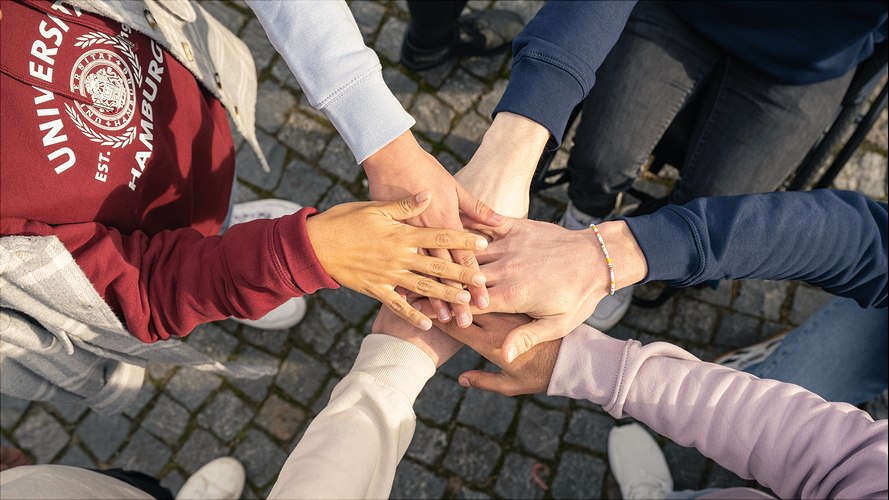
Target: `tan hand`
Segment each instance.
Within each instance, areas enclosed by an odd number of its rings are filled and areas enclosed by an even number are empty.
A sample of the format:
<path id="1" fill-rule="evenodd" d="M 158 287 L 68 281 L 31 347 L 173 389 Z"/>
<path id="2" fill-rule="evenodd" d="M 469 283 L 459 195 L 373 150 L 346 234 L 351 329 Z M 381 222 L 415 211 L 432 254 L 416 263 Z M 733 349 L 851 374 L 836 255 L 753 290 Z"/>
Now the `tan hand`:
<path id="1" fill-rule="evenodd" d="M 461 287 L 445 285 L 426 276 L 441 278 L 468 285 L 483 285 L 486 279 L 479 271 L 442 259 L 418 255 L 415 248 L 462 250 L 480 250 L 488 247 L 486 238 L 457 230 L 418 228 L 399 222 L 420 214 L 430 205 L 431 197 L 428 191 L 393 202 L 360 202 L 338 205 L 307 220 L 307 231 L 314 250 L 325 271 L 341 285 L 375 298 L 413 325 L 426 330 L 431 327 L 431 321 L 411 307 L 394 289 L 399 286 L 424 296 L 441 299 L 453 303 L 468 304 L 472 296 Z"/>
<path id="2" fill-rule="evenodd" d="M 561 339 L 538 344 L 511 363 L 504 363 L 501 346 L 509 332 L 514 330 L 529 322 L 530 318 L 524 315 L 508 314 L 486 314 L 477 316 L 470 328 L 456 328 L 451 324 L 440 324 L 436 325 L 457 340 L 464 343 L 501 368 L 500 374 L 476 370 L 467 371 L 459 376 L 458 381 L 463 387 L 472 387 L 511 396 L 522 394 L 531 394 L 545 391 L 548 387 L 561 345 Z"/>

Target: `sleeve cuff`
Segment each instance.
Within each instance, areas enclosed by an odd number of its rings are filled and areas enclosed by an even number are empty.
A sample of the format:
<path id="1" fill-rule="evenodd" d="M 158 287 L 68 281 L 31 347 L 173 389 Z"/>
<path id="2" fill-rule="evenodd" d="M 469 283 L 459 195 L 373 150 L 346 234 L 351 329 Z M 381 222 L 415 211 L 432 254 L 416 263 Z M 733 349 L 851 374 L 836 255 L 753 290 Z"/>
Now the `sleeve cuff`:
<path id="1" fill-rule="evenodd" d="M 351 371 L 367 374 L 379 382 L 400 392 L 413 404 L 422 389 L 435 372 L 435 365 L 429 356 L 419 348 L 402 339 L 384 334 L 368 334 L 363 341 L 358 355 Z"/>
<path id="2" fill-rule="evenodd" d="M 565 396 L 574 399 L 585 399 L 604 406 L 610 402 L 615 391 L 628 342 L 612 338 L 595 329 L 583 325 L 563 339 L 547 392 L 548 395 Z"/>
<path id="3" fill-rule="evenodd" d="M 680 207 L 668 206 L 650 215 L 619 219 L 626 222 L 644 255 L 648 266 L 648 275 L 640 283 L 644 284 L 653 281 L 665 281 L 674 286 L 686 286 L 702 273 L 706 265 L 700 233 L 693 221 L 682 213 L 685 210 Z"/>
<path id="4" fill-rule="evenodd" d="M 379 64 L 372 70 L 359 78 L 356 82 L 323 105 L 322 110 L 343 138 L 359 164 L 388 144 L 413 126 L 415 121 L 403 108 L 400 103 L 388 88 L 383 79 Z"/>
<path id="5" fill-rule="evenodd" d="M 338 284 L 323 268 L 313 248 L 307 232 L 306 221 L 308 217 L 317 213 L 317 209 L 308 207 L 291 215 L 283 217 L 276 222 L 271 235 L 272 243 L 278 261 L 284 268 L 278 270 L 282 276 L 289 276 L 291 280 L 287 284 L 300 294 L 311 294 L 320 289 L 329 288 L 334 289 L 339 288 Z"/>

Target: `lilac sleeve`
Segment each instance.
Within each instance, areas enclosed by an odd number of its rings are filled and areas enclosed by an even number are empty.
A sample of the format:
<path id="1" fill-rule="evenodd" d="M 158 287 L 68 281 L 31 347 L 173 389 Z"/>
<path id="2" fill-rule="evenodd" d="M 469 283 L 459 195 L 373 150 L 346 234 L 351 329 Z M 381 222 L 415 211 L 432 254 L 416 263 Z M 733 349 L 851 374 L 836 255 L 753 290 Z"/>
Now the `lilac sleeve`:
<path id="1" fill-rule="evenodd" d="M 886 498 L 888 490 L 887 420 L 874 421 L 864 412 L 846 403 L 830 403 L 798 386 L 757 377 L 699 360 L 679 347 L 660 342 L 643 346 L 637 341 L 619 341 L 583 325 L 564 339 L 547 394 L 590 400 L 603 406 L 613 417 L 632 416 L 680 445 L 692 446 L 742 477 L 755 480 L 784 498 Z"/>

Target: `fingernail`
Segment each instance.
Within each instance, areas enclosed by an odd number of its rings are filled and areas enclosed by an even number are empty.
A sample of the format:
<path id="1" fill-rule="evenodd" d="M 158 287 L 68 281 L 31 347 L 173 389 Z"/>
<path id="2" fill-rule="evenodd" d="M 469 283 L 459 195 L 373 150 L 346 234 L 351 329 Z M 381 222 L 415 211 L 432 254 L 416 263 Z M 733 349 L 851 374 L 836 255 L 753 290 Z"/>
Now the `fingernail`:
<path id="1" fill-rule="evenodd" d="M 472 282 L 474 285 L 479 286 L 484 286 L 486 282 L 486 278 L 483 274 L 478 274 L 473 277 Z"/>
<path id="2" fill-rule="evenodd" d="M 471 386 L 467 377 L 462 376 L 458 378 L 458 382 L 461 386 L 465 388 L 469 388 Z"/>
<path id="3" fill-rule="evenodd" d="M 446 307 L 442 307 L 439 311 L 438 313 L 438 317 L 441 322 L 446 323 L 450 321 L 451 319 L 450 313 L 448 309 Z"/>
<path id="4" fill-rule="evenodd" d="M 477 305 L 480 309 L 484 309 L 488 307 L 489 303 L 489 298 L 485 296 L 481 296 L 477 301 Z"/>
<path id="5" fill-rule="evenodd" d="M 457 322 L 459 326 L 463 327 L 467 326 L 471 323 L 471 319 L 467 313 L 459 313 L 457 316 Z"/>
<path id="6" fill-rule="evenodd" d="M 471 294 L 466 291 L 462 291 L 457 293 L 456 298 L 458 302 L 463 303 L 468 303 L 471 299 Z"/>
<path id="7" fill-rule="evenodd" d="M 430 194 L 428 190 L 424 190 L 415 196 L 415 200 L 419 203 L 421 203 L 425 201 L 429 198 Z"/>
<path id="8" fill-rule="evenodd" d="M 497 213 L 494 213 L 491 218 L 493 222 L 498 223 L 502 222 L 504 220 L 504 216 Z"/>
<path id="9" fill-rule="evenodd" d="M 515 358 L 517 357 L 517 351 L 515 347 L 516 346 L 511 346 L 508 348 L 507 355 L 507 361 L 508 363 L 512 363 Z"/>
<path id="10" fill-rule="evenodd" d="M 427 318 L 424 318 L 424 319 L 420 321 L 419 326 L 422 330 L 427 330 L 431 329 L 432 325 L 432 321 Z"/>
<path id="11" fill-rule="evenodd" d="M 478 250 L 483 250 L 487 248 L 488 247 L 488 243 L 487 239 L 484 238 L 480 238 L 476 240 L 475 245 L 475 249 Z"/>

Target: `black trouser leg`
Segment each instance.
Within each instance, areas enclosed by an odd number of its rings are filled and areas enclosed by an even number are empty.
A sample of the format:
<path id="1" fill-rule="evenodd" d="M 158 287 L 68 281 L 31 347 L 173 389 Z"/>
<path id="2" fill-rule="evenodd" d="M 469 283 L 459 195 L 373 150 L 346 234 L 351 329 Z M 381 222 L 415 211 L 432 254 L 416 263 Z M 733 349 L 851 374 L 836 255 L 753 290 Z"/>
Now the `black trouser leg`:
<path id="1" fill-rule="evenodd" d="M 407 36 L 410 43 L 419 48 L 436 48 L 447 44 L 453 36 L 460 14 L 469 0 L 408 0 L 407 4 L 410 14 L 410 19 Z"/>

